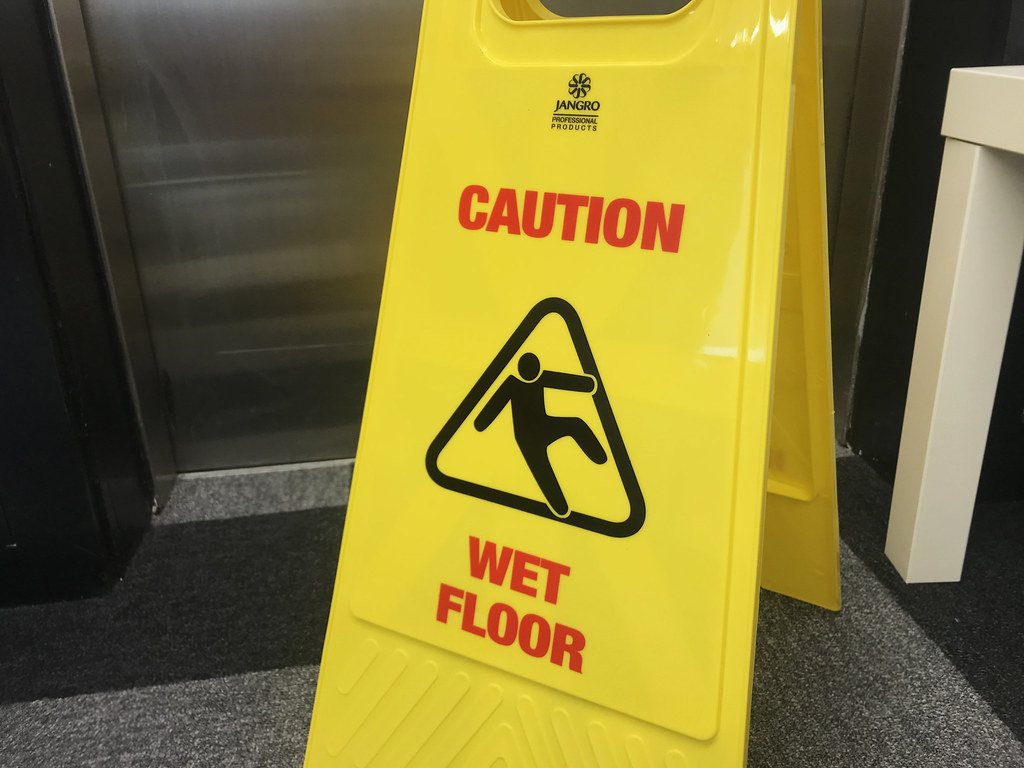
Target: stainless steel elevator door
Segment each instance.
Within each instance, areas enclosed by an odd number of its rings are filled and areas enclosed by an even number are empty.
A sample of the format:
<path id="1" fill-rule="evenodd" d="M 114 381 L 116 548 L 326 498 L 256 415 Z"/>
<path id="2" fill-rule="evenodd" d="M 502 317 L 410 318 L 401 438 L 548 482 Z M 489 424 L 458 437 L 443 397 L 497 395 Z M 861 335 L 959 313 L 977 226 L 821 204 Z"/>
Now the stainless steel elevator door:
<path id="1" fill-rule="evenodd" d="M 80 0 L 104 115 L 77 114 L 78 121 L 103 120 L 117 168 L 142 294 L 171 421 L 177 470 L 185 471 L 353 456 L 368 373 L 415 56 L 421 0 Z M 864 0 L 823 0 L 829 191 L 839 190 L 852 100 L 853 73 L 858 55 Z M 551 0 L 551 8 L 574 16 L 642 7 L 624 0 Z M 643 0 L 645 12 L 667 12 L 684 4 L 683 0 Z M 831 195 L 829 220 L 834 222 L 839 194 Z"/>
<path id="2" fill-rule="evenodd" d="M 353 455 L 369 366 L 413 71 L 421 3 L 414 0 L 80 0 L 116 164 L 156 355 L 163 376 L 179 471 L 292 462 Z"/>

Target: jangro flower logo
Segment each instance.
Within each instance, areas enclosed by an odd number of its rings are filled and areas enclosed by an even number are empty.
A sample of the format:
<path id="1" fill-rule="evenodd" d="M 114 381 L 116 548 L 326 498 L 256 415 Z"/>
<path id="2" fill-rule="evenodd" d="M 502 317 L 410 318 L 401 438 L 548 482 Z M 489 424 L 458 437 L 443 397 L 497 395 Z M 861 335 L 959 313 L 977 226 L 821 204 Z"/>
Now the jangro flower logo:
<path id="1" fill-rule="evenodd" d="M 591 78 L 584 73 L 573 74 L 569 82 L 569 93 L 575 99 L 580 99 L 586 96 L 591 88 Z"/>
<path id="2" fill-rule="evenodd" d="M 601 107 L 601 101 L 586 98 L 593 86 L 591 78 L 585 73 L 581 72 L 572 75 L 568 83 L 569 99 L 562 97 L 555 100 L 554 108 L 551 119 L 551 128 L 555 130 L 576 131 L 585 131 L 592 132 L 597 130 L 598 114 Z"/>

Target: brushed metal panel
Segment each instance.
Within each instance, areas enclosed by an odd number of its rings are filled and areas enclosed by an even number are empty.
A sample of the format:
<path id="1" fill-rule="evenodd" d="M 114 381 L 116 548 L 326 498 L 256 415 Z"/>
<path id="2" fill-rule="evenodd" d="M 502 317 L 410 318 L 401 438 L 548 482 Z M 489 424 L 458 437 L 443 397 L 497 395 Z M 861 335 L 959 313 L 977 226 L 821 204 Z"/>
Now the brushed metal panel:
<path id="1" fill-rule="evenodd" d="M 368 371 L 416 49 L 420 3 L 407 0 L 305 0 L 300 3 L 251 0 L 81 0 L 156 352 L 171 413 L 176 454 L 181 471 L 335 458 L 353 455 Z"/>
<path id="2" fill-rule="evenodd" d="M 407 0 L 304 0 L 300 3 L 232 0 L 80 0 L 156 352 L 170 411 L 180 471 L 353 456 L 367 375 L 415 53 L 420 3 Z M 830 188 L 837 189 L 850 112 L 851 60 L 860 42 L 856 15 L 865 0 L 825 0 L 825 104 Z M 610 12 L 616 3 L 551 0 L 551 7 L 562 13 Z M 684 4 L 678 0 L 648 0 L 647 12 L 667 11 Z M 834 221 L 839 195 L 832 191 L 829 218 Z"/>

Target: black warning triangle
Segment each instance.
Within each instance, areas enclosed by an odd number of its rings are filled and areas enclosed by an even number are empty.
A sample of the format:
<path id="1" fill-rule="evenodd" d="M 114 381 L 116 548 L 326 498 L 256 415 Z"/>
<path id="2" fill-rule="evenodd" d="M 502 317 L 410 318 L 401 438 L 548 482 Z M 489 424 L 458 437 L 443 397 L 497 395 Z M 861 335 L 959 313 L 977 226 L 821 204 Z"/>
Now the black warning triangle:
<path id="1" fill-rule="evenodd" d="M 491 502 L 613 537 L 628 537 L 639 531 L 645 521 L 645 502 L 609 402 L 607 394 L 578 314 L 568 302 L 560 298 L 548 298 L 534 306 L 507 341 L 431 444 L 426 455 L 426 468 L 433 481 L 444 488 Z M 552 313 L 561 317 L 567 328 L 584 376 L 537 370 L 527 372 L 523 379 L 511 375 L 502 385 L 477 417 L 479 431 L 505 406 L 519 399 L 519 413 L 529 409 L 527 401 L 538 397 L 543 410 L 543 395 L 534 387 L 535 395 L 517 395 L 515 390 L 526 391 L 534 381 L 543 389 L 545 376 L 559 387 L 581 392 L 590 391 L 610 452 L 610 457 L 583 434 L 576 435 L 577 441 L 593 462 L 602 463 L 610 458 L 616 469 L 628 503 L 628 514 L 625 520 L 613 521 L 568 509 L 555 482 L 546 502 L 451 476 L 438 469 L 438 458 L 459 429 L 469 418 L 542 320 Z M 552 436 L 537 435 L 533 425 L 518 419 L 515 438 L 543 492 L 546 485 L 543 475 L 552 471 L 544 455 Z M 578 419 L 544 419 L 543 423 L 561 422 L 571 428 Z M 520 366 L 533 364 L 522 359 L 536 356 L 526 354 L 520 360 Z M 563 431 L 558 436 L 569 436 L 569 431 Z M 513 407 L 513 420 L 518 418 Z"/>

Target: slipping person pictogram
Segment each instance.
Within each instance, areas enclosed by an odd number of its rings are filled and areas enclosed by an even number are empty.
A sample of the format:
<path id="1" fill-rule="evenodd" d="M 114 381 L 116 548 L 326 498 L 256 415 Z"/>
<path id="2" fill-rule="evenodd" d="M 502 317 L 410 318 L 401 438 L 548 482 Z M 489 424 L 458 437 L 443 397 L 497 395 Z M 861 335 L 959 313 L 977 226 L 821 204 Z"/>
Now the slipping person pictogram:
<path id="1" fill-rule="evenodd" d="M 646 513 L 645 501 L 615 417 L 606 388 L 578 314 L 566 300 L 552 296 L 537 303 L 516 328 L 430 444 L 425 459 L 427 474 L 440 486 L 462 494 L 615 538 L 632 536 L 642 528 Z M 534 482 L 522 472 L 521 482 L 514 450 L 494 458 L 502 462 L 510 457 L 516 464 L 514 481 L 497 479 L 511 468 L 492 472 L 484 456 L 472 457 L 473 436 L 487 444 L 484 434 L 499 430 L 491 426 L 507 407 L 510 411 L 514 441 Z M 564 467 L 548 458 L 548 448 L 563 438 L 571 438 L 608 486 L 600 496 L 580 487 L 583 460 Z M 548 392 L 578 393 L 585 418 L 552 415 L 545 407 Z M 544 363 L 530 348 L 535 333 L 547 339 Z M 562 488 L 585 492 L 572 509 Z M 450 454 L 447 450 L 453 441 L 463 447 Z M 621 487 L 621 497 L 614 486 L 616 479 Z M 561 370 L 545 370 L 545 363 Z M 578 396 L 569 394 L 560 396 L 569 400 Z M 590 483 L 597 476 L 587 473 Z"/>
<path id="2" fill-rule="evenodd" d="M 527 352 L 520 357 L 517 366 L 519 375 L 508 375 L 479 413 L 473 423 L 477 431 L 485 431 L 506 406 L 510 406 L 515 440 L 548 505 L 555 516 L 565 519 L 571 511 L 548 456 L 548 449 L 555 442 L 566 437 L 572 438 L 587 457 L 596 464 L 604 464 L 609 457 L 592 430 L 582 418 L 553 416 L 547 413 L 545 402 L 545 390 L 549 389 L 594 394 L 598 387 L 597 378 L 590 376 L 542 369 L 539 359 L 535 354 Z"/>

